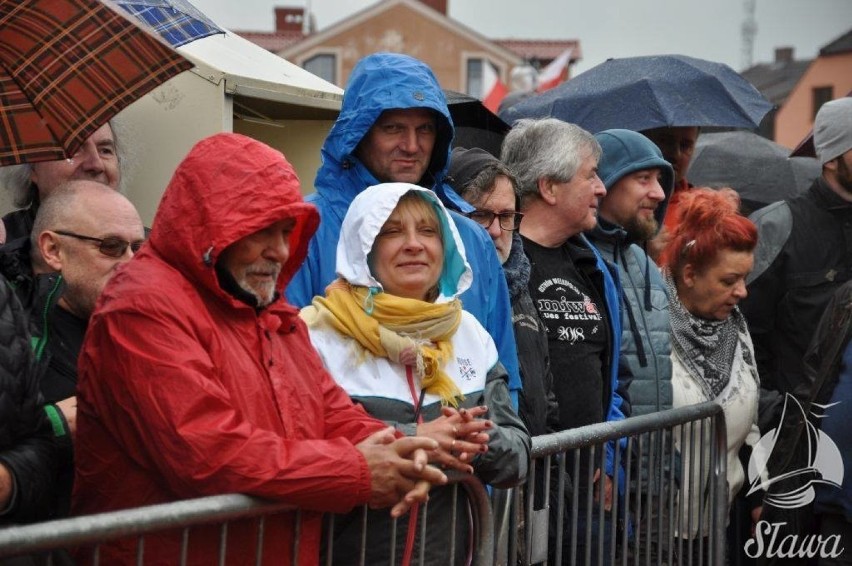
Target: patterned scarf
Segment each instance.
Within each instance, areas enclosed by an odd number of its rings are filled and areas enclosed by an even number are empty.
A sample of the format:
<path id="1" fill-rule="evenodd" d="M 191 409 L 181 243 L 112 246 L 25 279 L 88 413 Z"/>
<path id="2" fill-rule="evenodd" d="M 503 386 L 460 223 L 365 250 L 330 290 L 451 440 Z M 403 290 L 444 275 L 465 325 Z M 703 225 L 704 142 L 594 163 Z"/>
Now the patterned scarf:
<path id="1" fill-rule="evenodd" d="M 524 253 L 522 241 L 518 232 L 516 230 L 513 234 L 512 243 L 509 256 L 503 266 L 505 276 L 509 290 L 510 296 L 510 300 L 514 303 L 521 292 L 527 289 L 531 271 L 531 266 L 529 260 Z"/>
<path id="2" fill-rule="evenodd" d="M 326 295 L 315 297 L 311 306 L 302 310 L 301 315 L 309 327 L 327 325 L 361 345 L 363 355 L 369 353 L 399 363 L 413 351 L 416 361 L 413 365 L 425 391 L 440 397 L 443 404 L 458 406 L 458 400 L 464 397 L 454 381 L 442 369 L 453 353 L 451 340 L 461 321 L 461 303 L 458 299 L 438 304 L 400 297 L 361 286 L 352 286 L 346 280 L 338 279 L 326 288 Z"/>
<path id="3" fill-rule="evenodd" d="M 735 307 L 728 318 L 722 321 L 702 319 L 688 312 L 679 299 L 676 287 L 669 273 L 665 277 L 670 299 L 670 319 L 672 331 L 672 343 L 691 376 L 700 384 L 711 399 L 717 398 L 726 387 L 731 377 L 733 363 L 740 332 L 746 325 L 744 318 L 739 309 Z"/>

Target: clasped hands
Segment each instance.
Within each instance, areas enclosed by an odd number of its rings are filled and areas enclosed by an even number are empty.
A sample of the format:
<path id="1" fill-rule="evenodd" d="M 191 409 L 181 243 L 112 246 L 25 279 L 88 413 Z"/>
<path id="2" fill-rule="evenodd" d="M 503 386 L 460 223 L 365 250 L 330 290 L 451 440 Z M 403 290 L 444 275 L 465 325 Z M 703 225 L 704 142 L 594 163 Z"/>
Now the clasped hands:
<path id="1" fill-rule="evenodd" d="M 428 492 L 432 485 L 444 485 L 447 481 L 446 474 L 430 463 L 472 474 L 473 469 L 470 463 L 475 455 L 486 452 L 489 436 L 486 431 L 494 426 L 490 420 L 478 418 L 487 413 L 487 407 L 457 410 L 444 407 L 441 416 L 432 421 L 418 425 L 417 436 L 396 439 L 393 427 L 376 432 L 355 446 L 365 457 L 371 476 L 371 494 L 368 504 L 373 508 L 391 507 L 391 517 L 399 517 L 407 513 L 411 506 L 428 500 Z"/>

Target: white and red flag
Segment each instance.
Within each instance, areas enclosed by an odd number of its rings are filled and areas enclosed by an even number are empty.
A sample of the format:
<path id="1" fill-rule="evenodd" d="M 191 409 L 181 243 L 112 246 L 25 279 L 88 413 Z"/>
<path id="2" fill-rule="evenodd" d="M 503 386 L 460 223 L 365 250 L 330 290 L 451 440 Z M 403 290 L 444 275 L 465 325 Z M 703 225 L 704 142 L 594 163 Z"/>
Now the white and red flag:
<path id="1" fill-rule="evenodd" d="M 538 85 L 536 90 L 540 93 L 553 88 L 568 78 L 568 67 L 574 47 L 569 47 L 543 69 L 540 72 L 538 76 Z"/>
<path id="2" fill-rule="evenodd" d="M 482 79 L 482 95 L 481 99 L 484 106 L 495 114 L 501 102 L 508 92 L 508 88 L 500 79 L 493 65 L 488 60 L 483 60 Z"/>

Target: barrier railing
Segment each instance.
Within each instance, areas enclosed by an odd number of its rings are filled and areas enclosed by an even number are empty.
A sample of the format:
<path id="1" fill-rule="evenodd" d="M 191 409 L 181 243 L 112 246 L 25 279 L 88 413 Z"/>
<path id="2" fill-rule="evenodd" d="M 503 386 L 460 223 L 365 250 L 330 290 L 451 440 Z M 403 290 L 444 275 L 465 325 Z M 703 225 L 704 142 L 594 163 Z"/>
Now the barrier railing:
<path id="1" fill-rule="evenodd" d="M 517 553 L 497 557 L 497 563 L 532 564 L 547 562 L 553 564 L 720 564 L 724 562 L 725 530 L 727 521 L 726 434 L 722 409 L 714 401 L 613 422 L 606 422 L 533 438 L 530 475 L 524 488 L 522 525 L 518 530 Z M 608 504 L 602 470 L 607 470 L 607 445 L 613 448 L 616 442 L 622 448 L 611 451 L 613 496 Z"/>
<path id="2" fill-rule="evenodd" d="M 550 563 L 555 564 L 723 564 L 727 503 L 725 422 L 719 405 L 711 402 L 628 419 L 613 423 L 603 423 L 533 438 L 529 481 L 520 489 L 507 491 L 495 490 L 491 496 L 475 477 L 450 472 L 450 483 L 462 487 L 466 496 L 463 513 L 456 513 L 457 497 L 453 496 L 453 516 L 469 517 L 470 527 L 446 529 L 450 540 L 442 541 L 451 551 L 466 544 L 471 552 L 464 561 L 477 565 Z M 41 553 L 64 548 L 95 547 L 94 562 L 98 562 L 97 547 L 105 542 L 136 537 L 136 564 L 145 564 L 145 536 L 180 529 L 182 542 L 173 562 L 186 565 L 191 529 L 213 525 L 219 528 L 218 564 L 226 564 L 229 523 L 251 519 L 257 520 L 257 551 L 253 558 L 248 556 L 241 563 L 262 564 L 264 521 L 280 513 L 293 513 L 295 534 L 289 558 L 291 563 L 299 562 L 300 513 L 294 506 L 233 494 L 0 529 L 0 558 Z M 369 564 L 365 552 L 369 521 L 361 524 L 361 548 L 355 554 L 335 557 L 336 548 L 330 541 L 323 552 L 323 563 Z M 612 454 L 614 495 L 609 509 L 600 470 L 607 470 L 607 444 L 622 446 Z M 428 503 L 421 511 L 416 537 L 425 537 L 429 515 Z M 397 545 L 391 543 L 387 563 L 398 563 Z M 413 554 L 411 564 L 422 563 L 423 552 Z M 471 534 L 463 540 L 455 540 L 460 533 Z M 384 535 L 396 539 L 392 531 Z"/>
<path id="3" fill-rule="evenodd" d="M 174 556 L 174 564 L 188 564 L 187 552 L 192 528 L 207 525 L 219 525 L 219 565 L 225 565 L 228 540 L 228 524 L 234 521 L 255 518 L 258 522 L 257 554 L 253 557 L 245 556 L 239 562 L 245 564 L 263 564 L 260 555 L 263 544 L 263 524 L 270 516 L 286 512 L 295 513 L 294 528 L 297 534 L 301 524 L 298 509 L 292 506 L 237 494 L 230 494 L 200 498 L 125 510 L 0 529 L 0 559 L 14 556 L 39 554 L 76 547 L 94 547 L 94 564 L 100 563 L 98 549 L 102 543 L 136 536 L 136 564 L 145 564 L 145 535 L 178 529 L 182 531 L 179 555 Z M 449 471 L 448 476 L 451 484 L 464 487 L 472 520 L 472 564 L 485 566 L 493 563 L 494 547 L 494 527 L 488 493 L 483 485 L 475 477 Z M 299 535 L 293 537 L 294 542 L 290 554 L 290 563 L 299 563 Z M 364 563 L 353 557 L 344 557 L 344 562 L 348 564 Z M 330 565 L 334 559 L 333 550 L 325 558 Z M 275 560 L 276 564 L 287 563 L 279 556 Z M 416 555 L 411 564 L 421 563 Z M 428 506 L 421 513 L 428 514 Z"/>

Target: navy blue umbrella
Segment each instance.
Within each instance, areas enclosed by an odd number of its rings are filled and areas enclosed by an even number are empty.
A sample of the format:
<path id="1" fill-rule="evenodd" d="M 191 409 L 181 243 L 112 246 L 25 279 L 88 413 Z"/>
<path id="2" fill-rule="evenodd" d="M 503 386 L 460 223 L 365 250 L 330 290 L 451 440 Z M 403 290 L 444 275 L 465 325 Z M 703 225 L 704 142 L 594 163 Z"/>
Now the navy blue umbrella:
<path id="1" fill-rule="evenodd" d="M 612 128 L 620 128 L 639 131 L 660 127 L 687 126 L 706 126 L 756 128 L 772 106 L 751 84 L 727 65 L 679 55 L 656 55 L 608 60 L 546 92 L 522 101 L 500 114 L 510 124 L 521 118 L 535 118 L 552 117 L 576 124 L 593 133 Z"/>
<path id="2" fill-rule="evenodd" d="M 131 15 L 140 21 L 149 25 L 164 39 L 174 47 L 179 47 L 193 41 L 211 35 L 225 32 L 214 23 L 202 12 L 196 8 L 187 0 L 113 0 Z"/>

